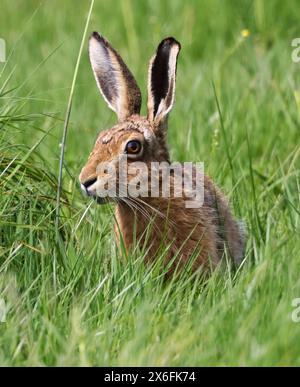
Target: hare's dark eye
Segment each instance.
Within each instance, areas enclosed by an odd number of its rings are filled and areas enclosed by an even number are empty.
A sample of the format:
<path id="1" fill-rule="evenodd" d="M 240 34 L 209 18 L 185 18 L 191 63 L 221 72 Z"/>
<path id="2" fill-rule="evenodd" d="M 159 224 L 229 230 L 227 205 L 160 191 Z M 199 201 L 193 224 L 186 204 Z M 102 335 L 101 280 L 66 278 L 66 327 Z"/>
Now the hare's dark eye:
<path id="1" fill-rule="evenodd" d="M 141 150 L 142 146 L 140 142 L 137 140 L 134 140 L 130 141 L 126 144 L 125 151 L 128 154 L 138 154 Z"/>

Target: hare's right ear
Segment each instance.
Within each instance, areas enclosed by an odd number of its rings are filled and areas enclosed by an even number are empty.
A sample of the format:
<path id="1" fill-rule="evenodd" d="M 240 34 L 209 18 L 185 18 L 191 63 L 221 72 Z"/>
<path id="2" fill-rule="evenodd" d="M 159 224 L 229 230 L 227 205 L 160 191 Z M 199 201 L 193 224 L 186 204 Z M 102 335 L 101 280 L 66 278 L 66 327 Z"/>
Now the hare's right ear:
<path id="1" fill-rule="evenodd" d="M 119 121 L 123 121 L 133 114 L 139 114 L 141 106 L 141 92 L 133 76 L 118 53 L 111 46 L 99 33 L 94 32 L 91 37 L 89 43 L 89 53 L 91 65 L 95 76 L 96 81 L 102 95 L 110 108 L 115 111 L 118 117 Z"/>
<path id="2" fill-rule="evenodd" d="M 159 126 L 165 122 L 166 118 L 172 107 L 174 102 L 176 77 L 177 58 L 181 47 L 179 42 L 177 42 L 174 38 L 170 37 L 163 40 L 159 45 L 156 53 L 150 62 L 148 77 L 148 120 Z"/>

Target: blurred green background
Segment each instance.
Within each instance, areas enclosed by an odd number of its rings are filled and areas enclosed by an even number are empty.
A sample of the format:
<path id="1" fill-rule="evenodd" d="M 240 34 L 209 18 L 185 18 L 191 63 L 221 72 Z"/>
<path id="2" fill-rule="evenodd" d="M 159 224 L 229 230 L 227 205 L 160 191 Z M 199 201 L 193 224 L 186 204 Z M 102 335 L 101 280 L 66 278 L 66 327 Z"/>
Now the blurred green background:
<path id="1" fill-rule="evenodd" d="M 300 64 L 292 61 L 292 40 L 300 36 L 299 19 L 300 1 L 168 0 L 96 0 L 87 34 L 95 30 L 104 35 L 119 52 L 137 79 L 143 94 L 143 114 L 146 106 L 146 88 L 148 63 L 158 44 L 164 37 L 172 35 L 182 44 L 177 73 L 176 103 L 169 120 L 169 141 L 173 160 L 204 161 L 205 169 L 228 195 L 237 216 L 245 220 L 248 230 L 246 261 L 239 273 L 218 272 L 204 285 L 187 277 L 165 284 L 158 274 L 145 267 L 141 253 L 123 262 L 115 251 L 111 233 L 111 208 L 98 208 L 81 196 L 78 175 L 90 152 L 99 131 L 114 124 L 116 119 L 99 94 L 89 64 L 86 40 L 76 83 L 66 145 L 59 240 L 55 234 L 55 205 L 61 141 L 73 74 L 90 3 L 86 0 L 14 0 L 0 0 L 0 38 L 6 39 L 7 63 L 0 63 L 0 138 L 1 180 L 0 208 L 0 296 L 8 305 L 7 322 L 0 325 L 0 364 L 21 365 L 300 365 L 300 325 L 292 321 L 292 300 L 300 296 L 299 265 L 299 164 Z"/>
<path id="2" fill-rule="evenodd" d="M 182 159 L 186 151 L 190 151 L 190 157 L 208 161 L 212 136 L 214 132 L 213 114 L 216 110 L 212 82 L 215 82 L 219 97 L 231 110 L 226 116 L 230 128 L 229 133 L 239 145 L 243 142 L 246 127 L 254 140 L 252 146 L 262 153 L 265 147 L 274 146 L 273 139 L 276 132 L 278 144 L 288 152 L 290 143 L 295 143 L 298 134 L 296 130 L 283 129 L 279 108 L 293 115 L 291 104 L 296 103 L 293 96 L 299 69 L 291 60 L 291 40 L 296 37 L 299 29 L 297 19 L 298 1 L 290 1 L 286 4 L 280 1 L 217 1 L 203 2 L 198 0 L 180 1 L 123 1 L 96 1 L 89 29 L 100 31 L 118 50 L 136 77 L 143 92 L 143 113 L 146 105 L 146 87 L 148 62 L 162 38 L 171 35 L 175 36 L 182 44 L 178 70 L 177 102 L 171 117 L 170 143 L 175 145 L 173 158 Z M 11 2 L 1 0 L 1 35 L 6 41 L 8 52 L 14 48 L 14 52 L 8 64 L 7 72 L 14 69 L 11 86 L 24 84 L 22 94 L 46 101 L 29 101 L 28 112 L 58 113 L 63 119 L 83 29 L 89 5 L 86 0 L 62 1 L 21 1 Z M 90 149 L 99 130 L 109 126 L 115 122 L 115 117 L 98 94 L 85 49 L 77 81 L 66 156 L 68 161 L 80 167 Z M 49 141 L 44 144 L 50 147 L 49 157 L 53 157 L 57 143 Z M 223 154 L 215 154 L 213 162 L 223 164 Z M 243 40 L 241 34 L 244 29 L 249 30 L 250 37 Z M 61 134 L 61 125 L 57 124 L 57 129 L 51 133 L 56 136 Z M 193 141 L 186 141 L 190 129 Z M 29 138 L 25 128 L 23 138 Z"/>

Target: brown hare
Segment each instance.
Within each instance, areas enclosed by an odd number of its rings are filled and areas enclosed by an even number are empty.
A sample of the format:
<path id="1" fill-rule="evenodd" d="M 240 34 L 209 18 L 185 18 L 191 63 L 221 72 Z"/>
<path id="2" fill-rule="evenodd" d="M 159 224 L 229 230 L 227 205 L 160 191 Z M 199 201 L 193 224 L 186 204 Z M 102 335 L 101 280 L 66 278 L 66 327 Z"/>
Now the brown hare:
<path id="1" fill-rule="evenodd" d="M 140 116 L 141 100 L 141 92 L 133 76 L 115 49 L 98 33 L 94 31 L 89 42 L 89 56 L 96 81 L 102 95 L 110 108 L 116 112 L 118 119 L 118 125 L 100 133 L 87 163 L 83 168 L 79 177 L 82 189 L 87 195 L 96 198 L 98 203 L 105 203 L 109 198 L 104 198 L 98 193 L 104 181 L 114 180 L 117 187 L 115 198 L 110 199 L 116 202 L 115 217 L 116 221 L 115 232 L 118 245 L 123 244 L 128 252 L 136 241 L 146 248 L 148 260 L 153 261 L 159 252 L 165 251 L 165 261 L 171 273 L 176 267 L 183 267 L 192 260 L 192 268 L 214 268 L 220 261 L 226 249 L 235 263 L 240 263 L 243 257 L 244 245 L 244 234 L 240 225 L 233 217 L 227 201 L 220 191 L 206 175 L 203 179 L 203 201 L 200 207 L 186 208 L 185 203 L 186 197 L 173 195 L 167 197 L 160 195 L 153 197 L 151 195 L 137 196 L 124 195 L 118 185 L 121 181 L 116 177 L 120 171 L 120 156 L 126 155 L 126 167 L 137 161 L 143 162 L 150 172 L 152 162 L 161 162 L 170 163 L 167 141 L 167 119 L 174 102 L 177 60 L 181 45 L 172 37 L 164 39 L 159 45 L 155 54 L 150 62 L 148 76 L 148 110 L 147 117 Z M 108 171 L 98 167 L 105 162 L 113 165 L 118 173 L 112 177 Z M 170 180 L 171 188 L 175 177 L 172 175 Z M 133 177 L 128 173 L 128 182 Z M 160 173 L 159 180 L 163 179 Z"/>

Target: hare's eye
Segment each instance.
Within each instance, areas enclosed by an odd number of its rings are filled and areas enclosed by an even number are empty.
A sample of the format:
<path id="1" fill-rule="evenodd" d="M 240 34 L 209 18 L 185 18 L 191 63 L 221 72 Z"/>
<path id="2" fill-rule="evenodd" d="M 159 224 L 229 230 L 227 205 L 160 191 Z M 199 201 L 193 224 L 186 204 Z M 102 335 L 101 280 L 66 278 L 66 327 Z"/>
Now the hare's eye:
<path id="1" fill-rule="evenodd" d="M 141 143 L 140 142 L 136 140 L 131 140 L 133 141 L 129 141 L 126 145 L 125 152 L 128 154 L 138 154 L 140 151 L 142 147 Z"/>

